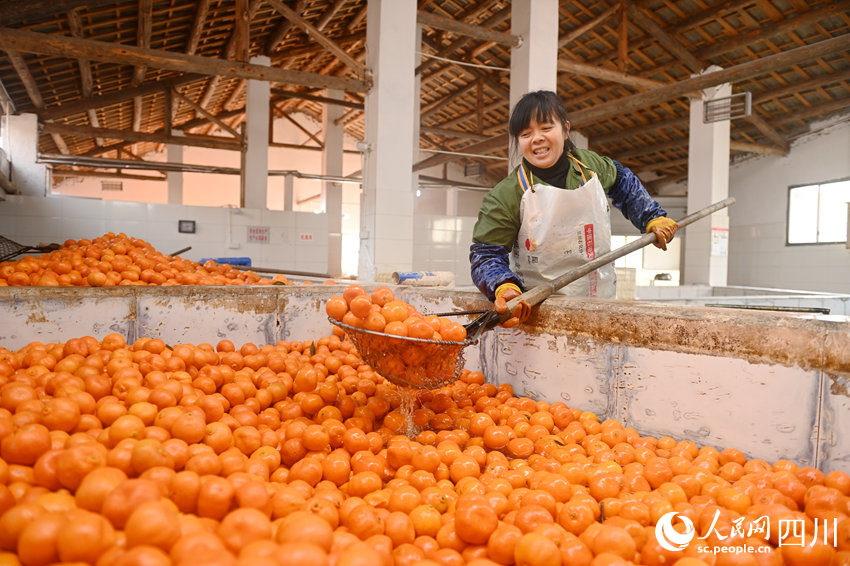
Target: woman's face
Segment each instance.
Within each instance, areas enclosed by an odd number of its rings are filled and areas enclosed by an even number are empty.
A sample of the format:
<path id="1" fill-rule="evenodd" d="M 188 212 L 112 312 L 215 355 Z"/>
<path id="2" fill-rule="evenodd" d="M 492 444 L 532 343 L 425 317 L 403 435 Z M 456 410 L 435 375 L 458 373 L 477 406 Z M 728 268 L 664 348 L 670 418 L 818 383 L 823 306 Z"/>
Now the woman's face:
<path id="1" fill-rule="evenodd" d="M 549 168 L 556 164 L 563 152 L 565 142 L 569 133 L 569 122 L 565 128 L 558 121 L 551 121 L 537 122 L 533 117 L 528 126 L 520 132 L 518 139 L 520 150 L 527 161 L 538 168 Z"/>

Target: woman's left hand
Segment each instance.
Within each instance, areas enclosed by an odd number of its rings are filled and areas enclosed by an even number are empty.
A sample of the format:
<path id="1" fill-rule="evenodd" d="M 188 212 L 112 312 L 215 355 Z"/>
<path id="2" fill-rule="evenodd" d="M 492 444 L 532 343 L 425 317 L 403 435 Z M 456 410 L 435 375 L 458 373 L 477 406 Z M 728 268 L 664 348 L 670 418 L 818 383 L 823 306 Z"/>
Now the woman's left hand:
<path id="1" fill-rule="evenodd" d="M 657 241 L 653 243 L 656 247 L 666 251 L 667 245 L 674 237 L 678 228 L 678 223 L 674 220 L 664 216 L 657 217 L 649 221 L 646 228 L 647 233 L 653 232 L 657 236 Z"/>
<path id="2" fill-rule="evenodd" d="M 507 308 L 507 302 L 521 295 L 521 291 L 515 285 L 511 285 L 504 288 L 501 285 L 494 302 L 495 311 L 501 314 L 506 312 Z M 526 301 L 522 300 L 516 306 L 508 319 L 500 325 L 505 328 L 511 328 L 525 321 L 530 314 L 531 307 Z"/>

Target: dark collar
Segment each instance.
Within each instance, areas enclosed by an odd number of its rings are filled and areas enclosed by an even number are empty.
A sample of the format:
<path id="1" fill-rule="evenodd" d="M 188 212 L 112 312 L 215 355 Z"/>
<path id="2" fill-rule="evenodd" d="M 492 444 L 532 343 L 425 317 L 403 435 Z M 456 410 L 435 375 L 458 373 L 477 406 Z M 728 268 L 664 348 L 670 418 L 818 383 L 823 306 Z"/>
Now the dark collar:
<path id="1" fill-rule="evenodd" d="M 565 149 L 558 161 L 552 167 L 546 168 L 540 168 L 532 165 L 523 157 L 523 165 L 527 171 L 531 173 L 550 185 L 559 188 L 565 188 L 567 176 L 571 165 L 569 155 Z"/>

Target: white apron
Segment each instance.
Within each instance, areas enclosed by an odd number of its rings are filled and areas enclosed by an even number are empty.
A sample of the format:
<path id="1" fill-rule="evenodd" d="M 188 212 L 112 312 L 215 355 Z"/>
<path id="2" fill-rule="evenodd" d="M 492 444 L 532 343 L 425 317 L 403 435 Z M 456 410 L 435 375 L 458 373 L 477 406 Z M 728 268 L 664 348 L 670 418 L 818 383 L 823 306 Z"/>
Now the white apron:
<path id="1" fill-rule="evenodd" d="M 523 192 L 521 203 L 521 225 L 513 251 L 513 268 L 528 289 L 552 280 L 570 270 L 581 266 L 590 260 L 610 251 L 611 232 L 608 200 L 596 175 L 593 171 L 589 180 L 583 175 L 585 166 L 570 156 L 578 166 L 584 181 L 581 187 L 574 190 L 561 189 L 547 184 L 531 184 L 522 164 L 517 172 Z M 556 292 L 565 295 L 616 298 L 616 279 L 614 266 L 608 263 Z"/>

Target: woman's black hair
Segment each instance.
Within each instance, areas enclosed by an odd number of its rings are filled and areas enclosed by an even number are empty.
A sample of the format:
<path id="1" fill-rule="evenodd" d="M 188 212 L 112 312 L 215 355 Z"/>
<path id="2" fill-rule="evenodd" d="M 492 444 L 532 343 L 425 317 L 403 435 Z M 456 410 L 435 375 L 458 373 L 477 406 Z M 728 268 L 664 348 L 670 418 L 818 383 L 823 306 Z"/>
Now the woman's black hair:
<path id="1" fill-rule="evenodd" d="M 539 123 L 551 121 L 560 123 L 566 132 L 568 121 L 567 113 L 562 103 L 555 92 L 546 90 L 530 91 L 522 96 L 513 108 L 509 121 L 509 134 L 512 147 L 516 148 L 518 144 L 518 137 L 521 132 L 528 127 L 532 119 Z M 573 142 L 567 137 L 564 150 L 568 153 L 576 148 Z"/>

